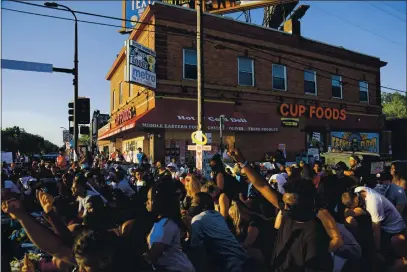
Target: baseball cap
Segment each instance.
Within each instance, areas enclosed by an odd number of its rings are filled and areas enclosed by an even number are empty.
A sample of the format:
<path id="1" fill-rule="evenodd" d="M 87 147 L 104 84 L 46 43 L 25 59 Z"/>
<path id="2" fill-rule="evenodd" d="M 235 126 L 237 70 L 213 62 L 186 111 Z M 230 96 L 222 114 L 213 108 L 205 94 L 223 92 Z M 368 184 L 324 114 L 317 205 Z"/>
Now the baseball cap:
<path id="1" fill-rule="evenodd" d="M 376 175 L 376 179 L 379 181 L 387 181 L 392 180 L 392 175 L 390 173 L 386 172 L 381 172 L 377 174 Z"/>

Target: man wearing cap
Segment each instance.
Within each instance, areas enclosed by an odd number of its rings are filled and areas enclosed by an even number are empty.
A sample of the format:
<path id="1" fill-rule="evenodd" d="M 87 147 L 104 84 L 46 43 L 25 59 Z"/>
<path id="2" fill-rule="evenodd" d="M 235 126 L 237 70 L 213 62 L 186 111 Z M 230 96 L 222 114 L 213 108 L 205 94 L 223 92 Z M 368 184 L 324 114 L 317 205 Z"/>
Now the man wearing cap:
<path id="1" fill-rule="evenodd" d="M 341 188 L 343 192 L 347 191 L 351 188 L 357 186 L 357 184 L 354 179 L 353 179 L 350 177 L 345 175 L 344 172 L 349 170 L 349 169 L 346 164 L 342 161 L 340 161 L 334 166 L 333 170 L 335 170 L 335 173 Z"/>
<path id="2" fill-rule="evenodd" d="M 404 210 L 406 206 L 407 202 L 406 194 L 404 192 L 403 188 L 393 183 L 392 182 L 392 177 L 390 173 L 385 172 L 381 172 L 376 175 L 376 176 L 378 183 L 374 189 L 376 191 L 380 194 L 384 196 L 394 205 L 401 215 L 403 215 Z"/>
<path id="3" fill-rule="evenodd" d="M 358 156 L 354 155 L 353 155 L 349 157 L 349 161 L 350 169 L 343 172 L 347 176 L 353 177 L 352 178 L 358 183 L 356 184 L 360 184 L 361 179 L 362 175 L 362 171 L 361 167 L 359 163 L 360 161 Z"/>

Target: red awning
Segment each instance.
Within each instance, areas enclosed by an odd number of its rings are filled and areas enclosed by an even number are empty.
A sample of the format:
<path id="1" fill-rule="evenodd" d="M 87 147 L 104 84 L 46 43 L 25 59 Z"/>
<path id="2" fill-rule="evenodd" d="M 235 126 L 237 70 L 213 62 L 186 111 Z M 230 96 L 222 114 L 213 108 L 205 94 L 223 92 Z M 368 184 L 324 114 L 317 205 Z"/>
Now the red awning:
<path id="1" fill-rule="evenodd" d="M 280 125 L 280 119 L 273 120 L 271 114 L 267 114 L 244 111 L 244 107 L 240 106 L 235 106 L 234 103 L 206 102 L 204 104 L 205 126 L 204 130 L 219 130 L 219 117 L 225 114 L 225 130 L 234 131 L 267 132 L 277 132 Z M 155 108 L 137 121 L 137 127 L 142 128 L 157 128 L 172 129 L 193 130 L 197 130 L 197 102 L 189 100 L 161 99 L 157 99 Z"/>
<path id="2" fill-rule="evenodd" d="M 138 120 L 147 114 L 149 112 L 146 112 L 129 120 L 112 129 L 109 130 L 98 138 L 98 140 L 102 140 L 110 137 L 122 132 L 126 131 L 130 129 L 135 128 L 136 124 L 137 119 Z"/>

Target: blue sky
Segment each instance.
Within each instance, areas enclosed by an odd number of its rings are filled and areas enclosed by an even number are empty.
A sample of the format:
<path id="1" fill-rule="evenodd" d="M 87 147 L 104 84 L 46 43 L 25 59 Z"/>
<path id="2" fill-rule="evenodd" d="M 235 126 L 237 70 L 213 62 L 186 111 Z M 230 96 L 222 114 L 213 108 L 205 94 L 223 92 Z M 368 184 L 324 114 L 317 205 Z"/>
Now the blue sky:
<path id="1" fill-rule="evenodd" d="M 378 57 L 389 64 L 381 70 L 381 85 L 406 91 L 406 1 L 371 2 L 363 1 L 301 1 L 300 3 L 312 5 L 302 20 L 302 33 L 305 37 Z M 73 99 L 72 75 L 55 73 L 51 74 L 6 70 L 2 70 L 2 127 L 19 126 L 31 133 L 39 134 L 54 143 L 62 146 L 62 127 L 68 127 L 67 103 Z M 1 37 L 2 47 L 2 58 L 47 63 L 52 63 L 54 67 L 73 68 L 73 22 L 23 14 L 2 10 L 2 33 Z M 115 28 L 79 23 L 79 95 L 91 98 L 91 110 L 97 109 L 106 114 L 109 110 L 109 83 L 105 77 L 115 58 L 124 43 L 126 36 L 120 35 Z M 77 10 L 117 17 L 121 17 L 121 1 L 56 1 Z M 2 1 L 2 7 L 65 17 L 71 17 L 69 13 L 24 5 L 12 2 Z M 110 20 L 82 15 L 78 15 L 79 19 L 121 25 L 120 21 Z M 261 23 L 263 16 L 263 10 L 253 10 L 252 15 L 252 23 Z M 375 35 L 362 29 L 366 29 L 379 35 Z M 375 8 L 372 4 L 388 12 Z M 35 1 L 38 5 L 44 2 Z"/>

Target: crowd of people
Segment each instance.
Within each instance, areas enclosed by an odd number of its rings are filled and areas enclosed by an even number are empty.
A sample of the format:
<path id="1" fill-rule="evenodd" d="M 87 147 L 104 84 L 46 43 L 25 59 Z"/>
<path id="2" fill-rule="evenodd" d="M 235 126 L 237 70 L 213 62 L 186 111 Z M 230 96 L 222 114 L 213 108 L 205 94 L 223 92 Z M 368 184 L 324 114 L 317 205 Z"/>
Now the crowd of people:
<path id="1" fill-rule="evenodd" d="M 380 172 L 374 179 L 363 177 L 357 155 L 349 158 L 350 169 L 344 162 L 339 162 L 330 170 L 318 161 L 312 166 L 304 162 L 289 166 L 271 161 L 272 169 L 260 172 L 259 166 L 246 160 L 239 149 L 229 149 L 228 154 L 235 162 L 233 169 L 227 168 L 220 155 L 215 154 L 209 163 L 213 173 L 208 180 L 198 171 L 181 170 L 175 159 L 167 166 L 161 161 L 151 164 L 140 149 L 137 164 L 125 166 L 101 154 L 82 153 L 77 161 L 67 161 L 62 155 L 53 163 L 37 162 L 25 170 L 2 164 L 2 212 L 10 217 L 12 222 L 21 227 L 28 238 L 40 251 L 52 256 L 54 271 L 173 271 L 182 272 L 205 271 L 217 272 L 270 271 L 407 271 L 406 219 L 407 212 L 405 164 L 393 163 L 388 171 Z M 2 232 L 2 271 L 10 271 L 10 262 L 16 253 L 15 247 Z M 34 266 L 25 256 L 21 271 L 36 271 Z M 43 219 L 33 218 L 32 213 L 40 213 Z"/>

